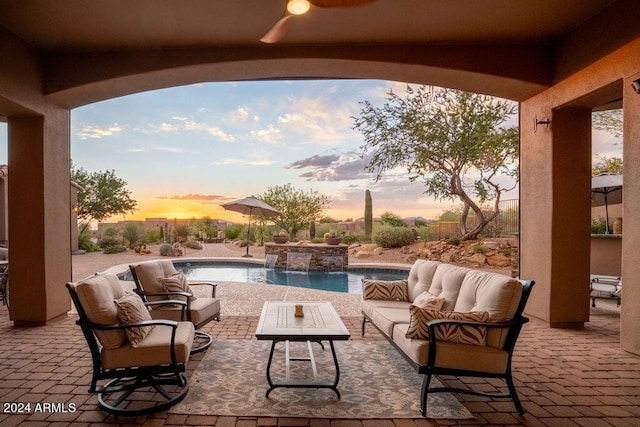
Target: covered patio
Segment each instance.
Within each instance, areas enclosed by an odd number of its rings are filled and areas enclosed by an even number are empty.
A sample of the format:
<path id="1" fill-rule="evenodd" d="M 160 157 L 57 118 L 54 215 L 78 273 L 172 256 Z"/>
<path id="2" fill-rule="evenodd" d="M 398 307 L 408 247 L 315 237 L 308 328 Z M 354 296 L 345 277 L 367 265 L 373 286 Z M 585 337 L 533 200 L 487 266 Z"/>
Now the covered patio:
<path id="1" fill-rule="evenodd" d="M 527 413 L 521 417 L 514 412 L 512 402 L 459 395 L 459 399 L 473 414 L 474 420 L 423 420 L 417 413 L 415 419 L 378 420 L 350 420 L 182 415 L 171 415 L 166 411 L 145 417 L 119 419 L 98 410 L 96 397 L 87 393 L 91 372 L 91 360 L 83 337 L 72 316 L 55 319 L 47 325 L 26 329 L 13 327 L 5 309 L 0 310 L 0 367 L 0 397 L 2 402 L 63 403 L 75 405 L 75 411 L 22 414 L 1 411 L 0 423 L 4 426 L 24 425 L 35 426 L 128 424 L 161 426 L 182 425 L 208 425 L 220 427 L 295 426 L 367 427 L 376 425 L 391 427 L 420 427 L 440 425 L 491 425 L 496 426 L 519 425 L 636 425 L 640 414 L 640 359 L 620 349 L 619 336 L 619 313 L 613 302 L 605 301 L 591 312 L 591 321 L 582 329 L 548 329 L 545 322 L 533 319 L 525 328 L 516 347 L 514 372 L 520 396 Z M 210 324 L 203 330 L 219 340 L 253 340 L 259 316 L 223 316 L 221 323 Z M 352 340 L 361 340 L 359 315 L 342 318 L 351 333 Z M 189 377 L 193 374 L 203 357 L 203 353 L 192 356 L 187 367 Z M 365 336 L 366 340 L 385 340 L 371 327 Z M 492 391 L 496 385 L 486 380 L 475 380 L 484 390 Z M 445 378 L 452 385 L 456 379 Z"/>
<path id="2" fill-rule="evenodd" d="M 517 350 L 518 374 L 528 418 L 552 424 L 556 418 L 579 423 L 587 415 L 615 424 L 610 418 L 629 413 L 628 424 L 637 423 L 638 377 L 640 358 L 640 252 L 634 247 L 640 239 L 640 167 L 640 94 L 640 31 L 635 0 L 584 0 L 517 2 L 498 0 L 471 3 L 380 0 L 358 8 L 319 9 L 293 24 L 280 42 L 266 45 L 258 40 L 283 13 L 284 0 L 254 0 L 243 2 L 131 2 L 120 0 L 103 3 L 73 1 L 62 8 L 57 0 L 23 1 L 0 0 L 0 120 L 8 122 L 10 182 L 8 192 L 11 281 L 11 316 L 2 311 L 2 402 L 18 401 L 21 396 L 43 400 L 56 393 L 86 401 L 86 373 L 76 367 L 89 363 L 72 319 L 66 315 L 72 305 L 63 285 L 72 278 L 69 181 L 70 151 L 70 115 L 73 108 L 119 96 L 166 87 L 209 81 L 318 78 L 369 78 L 445 86 L 508 98 L 520 103 L 521 192 L 520 275 L 537 283 L 525 313 L 534 318 Z M 623 303 L 618 316 L 600 315 L 589 310 L 591 114 L 594 109 L 624 108 L 624 236 L 622 242 Z M 472 402 L 474 413 L 495 425 L 518 423 L 504 403 Z M 252 336 L 255 319 L 235 318 L 210 331 L 219 337 L 246 338 Z M 208 423 L 275 426 L 275 420 L 175 419 L 169 417 L 151 421 L 159 424 Z M 104 422 L 104 415 L 83 404 L 81 414 L 56 414 L 52 419 L 78 416 L 77 422 Z M 0 414 L 3 425 L 21 422 L 21 416 Z"/>

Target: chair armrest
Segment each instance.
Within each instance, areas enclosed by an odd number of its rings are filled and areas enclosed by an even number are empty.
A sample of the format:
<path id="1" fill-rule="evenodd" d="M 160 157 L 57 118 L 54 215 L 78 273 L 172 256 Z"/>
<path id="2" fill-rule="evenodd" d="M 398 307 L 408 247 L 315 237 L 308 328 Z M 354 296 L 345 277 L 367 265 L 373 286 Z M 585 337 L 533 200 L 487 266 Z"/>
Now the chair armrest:
<path id="1" fill-rule="evenodd" d="M 187 283 L 191 286 L 200 286 L 202 285 L 211 287 L 211 298 L 215 298 L 216 295 L 217 285 L 216 283 L 208 282 L 203 282 L 197 281 L 195 282 L 189 282 Z"/>
<path id="2" fill-rule="evenodd" d="M 120 324 L 122 323 L 108 325 L 104 325 L 98 324 L 91 322 L 84 322 L 89 328 L 97 330 L 103 330 L 126 329 L 135 327 L 152 326 L 167 326 L 177 330 L 178 322 L 170 320 L 162 319 L 155 319 L 151 320 L 147 320 L 128 324 Z M 78 323 L 82 323 L 80 320 Z"/>

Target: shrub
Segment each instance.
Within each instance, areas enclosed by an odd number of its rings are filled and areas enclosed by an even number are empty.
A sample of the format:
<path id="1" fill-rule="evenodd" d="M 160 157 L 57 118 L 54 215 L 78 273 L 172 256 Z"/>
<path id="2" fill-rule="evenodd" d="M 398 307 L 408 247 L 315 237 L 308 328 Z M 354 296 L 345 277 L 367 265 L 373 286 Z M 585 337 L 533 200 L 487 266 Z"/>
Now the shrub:
<path id="1" fill-rule="evenodd" d="M 429 241 L 433 241 L 438 240 L 437 231 L 433 230 L 426 226 L 422 227 L 416 227 L 415 229 L 417 233 L 421 240 L 426 242 Z"/>
<path id="2" fill-rule="evenodd" d="M 135 222 L 130 222 L 125 224 L 123 228 L 122 235 L 128 243 L 128 247 L 131 249 L 145 242 L 146 234 L 142 225 L 142 224 Z"/>
<path id="3" fill-rule="evenodd" d="M 168 256 L 172 248 L 172 245 L 168 243 L 165 243 L 161 245 L 159 249 L 159 252 L 161 256 Z"/>
<path id="4" fill-rule="evenodd" d="M 103 253 L 106 254 L 111 254 L 124 252 L 127 250 L 125 246 L 118 244 L 110 244 L 112 245 L 105 246 L 103 249 Z"/>
<path id="5" fill-rule="evenodd" d="M 152 231 L 148 231 L 146 237 L 146 241 L 149 243 L 158 243 L 161 239 L 161 234 L 160 230 L 150 230 Z"/>
<path id="6" fill-rule="evenodd" d="M 83 233 L 78 236 L 78 247 L 83 250 L 87 252 L 97 252 L 101 250 L 101 248 L 91 240 L 91 234 L 87 233 Z"/>
<path id="7" fill-rule="evenodd" d="M 476 244 L 474 244 L 471 248 L 474 253 L 478 253 L 483 254 L 487 253 L 488 249 L 487 247 L 480 243 Z"/>
<path id="8" fill-rule="evenodd" d="M 411 229 L 405 227 L 383 226 L 382 225 L 374 235 L 374 242 L 378 245 L 385 248 L 395 248 L 409 245 L 415 241 L 415 235 Z"/>
<path id="9" fill-rule="evenodd" d="M 365 241 L 365 237 L 364 233 L 348 233 L 343 236 L 342 242 L 349 245 L 357 242 L 361 242 Z"/>
<path id="10" fill-rule="evenodd" d="M 594 234 L 605 234 L 606 232 L 606 219 L 602 217 L 597 218 L 599 219 L 592 219 L 591 222 L 591 233 Z"/>
<path id="11" fill-rule="evenodd" d="M 109 235 L 105 234 L 99 239 L 98 244 L 103 250 L 108 247 L 111 246 L 122 246 L 122 238 L 118 235 Z"/>
<path id="12" fill-rule="evenodd" d="M 244 227 L 240 224 L 234 224 L 229 226 L 225 229 L 225 234 L 227 239 L 233 240 L 237 239 L 241 233 Z"/>
<path id="13" fill-rule="evenodd" d="M 460 239 L 457 237 L 452 237 L 447 240 L 448 245 L 449 244 L 454 245 L 459 245 L 460 243 Z"/>

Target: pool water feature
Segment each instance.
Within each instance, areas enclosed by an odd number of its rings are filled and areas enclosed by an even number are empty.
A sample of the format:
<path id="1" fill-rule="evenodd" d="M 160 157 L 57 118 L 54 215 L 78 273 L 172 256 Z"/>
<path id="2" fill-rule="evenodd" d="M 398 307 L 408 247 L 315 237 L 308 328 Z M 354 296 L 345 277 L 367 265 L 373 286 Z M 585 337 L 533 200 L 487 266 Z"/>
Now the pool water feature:
<path id="1" fill-rule="evenodd" d="M 358 294 L 362 294 L 362 278 L 381 280 L 389 280 L 406 279 L 408 275 L 408 270 L 404 270 L 377 268 L 351 268 L 347 271 L 341 272 L 303 271 L 287 271 L 283 269 L 269 269 L 259 266 L 239 263 L 231 265 L 227 264 L 187 262 L 174 262 L 176 269 L 181 270 L 190 281 L 223 281 L 250 282 L 290 286 L 313 289 Z"/>

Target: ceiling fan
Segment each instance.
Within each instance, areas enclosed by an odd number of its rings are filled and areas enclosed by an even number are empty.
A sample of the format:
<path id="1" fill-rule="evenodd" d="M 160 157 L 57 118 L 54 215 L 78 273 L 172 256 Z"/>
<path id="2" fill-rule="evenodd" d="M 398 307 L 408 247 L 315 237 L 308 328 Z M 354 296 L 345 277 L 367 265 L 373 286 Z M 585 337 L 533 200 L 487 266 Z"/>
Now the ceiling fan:
<path id="1" fill-rule="evenodd" d="M 262 43 L 275 43 L 282 39 L 286 32 L 286 28 L 290 19 L 297 15 L 301 15 L 307 13 L 311 8 L 311 6 L 321 8 L 342 8 L 359 6 L 373 2 L 376 0 L 287 0 L 287 6 L 282 16 L 260 40 Z"/>

